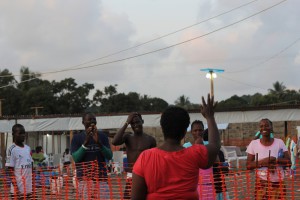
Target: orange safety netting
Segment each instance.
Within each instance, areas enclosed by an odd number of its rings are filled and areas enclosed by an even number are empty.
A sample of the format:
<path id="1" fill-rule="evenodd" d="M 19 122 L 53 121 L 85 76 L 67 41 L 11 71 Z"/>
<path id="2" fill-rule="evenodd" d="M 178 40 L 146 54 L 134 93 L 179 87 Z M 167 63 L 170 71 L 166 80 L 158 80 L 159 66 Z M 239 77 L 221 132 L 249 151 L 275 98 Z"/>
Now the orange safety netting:
<path id="1" fill-rule="evenodd" d="M 61 166 L 49 168 L 37 168 L 33 169 L 32 178 L 32 193 L 25 197 L 15 192 L 10 194 L 11 184 L 16 185 L 18 184 L 14 178 L 9 176 L 4 169 L 0 169 L 0 199 L 25 199 L 30 196 L 33 199 L 90 199 L 125 199 L 130 198 L 131 180 L 124 171 L 124 167 L 130 168 L 133 166 L 123 166 L 123 163 L 114 163 L 107 165 L 100 172 L 97 162 L 90 162 L 75 166 L 74 164 L 65 167 Z M 229 170 L 222 170 L 227 166 L 222 166 L 213 173 L 199 177 L 199 185 L 198 189 L 200 194 L 209 194 L 212 190 L 215 198 L 218 192 L 223 193 L 223 199 L 244 199 L 253 200 L 257 194 L 257 199 L 263 199 L 263 195 L 270 196 L 265 199 L 289 199 L 293 200 L 300 199 L 300 166 L 297 164 L 297 170 L 290 170 L 290 166 L 283 167 L 283 181 L 275 183 L 264 181 L 257 179 L 259 170 L 247 170 L 244 163 L 240 163 L 240 168 L 233 168 L 232 163 Z M 26 194 L 27 186 L 26 177 L 21 177 L 22 187 Z M 205 200 L 205 195 L 201 195 Z M 266 173 L 272 173 L 271 170 Z M 105 178 L 101 178 L 103 174 Z"/>

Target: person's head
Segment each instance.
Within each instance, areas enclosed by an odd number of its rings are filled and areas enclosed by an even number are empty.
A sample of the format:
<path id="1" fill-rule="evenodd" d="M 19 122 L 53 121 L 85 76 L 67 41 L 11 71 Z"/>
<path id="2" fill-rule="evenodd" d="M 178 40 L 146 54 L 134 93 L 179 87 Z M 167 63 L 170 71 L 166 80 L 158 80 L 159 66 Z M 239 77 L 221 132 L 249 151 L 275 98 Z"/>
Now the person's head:
<path id="1" fill-rule="evenodd" d="M 43 150 L 42 146 L 37 146 L 35 152 L 36 150 L 36 154 L 37 153 L 43 152 Z"/>
<path id="2" fill-rule="evenodd" d="M 131 123 L 130 122 L 131 127 L 135 134 L 136 133 L 143 133 L 143 122 L 144 122 L 140 113 L 137 113 L 137 115 L 133 117 Z"/>
<path id="3" fill-rule="evenodd" d="M 19 124 L 15 124 L 12 128 L 12 132 L 13 140 L 16 144 L 22 144 L 25 140 L 25 129 L 23 125 Z"/>
<path id="4" fill-rule="evenodd" d="M 265 118 L 266 119 L 262 119 L 259 124 L 260 129 L 260 133 L 263 135 L 261 136 L 270 137 L 270 134 L 273 130 L 272 123 L 269 119 Z"/>
<path id="5" fill-rule="evenodd" d="M 170 106 L 161 114 L 160 125 L 161 125 L 165 140 L 166 139 L 171 139 L 175 140 L 179 142 L 182 140 L 185 135 L 188 127 L 190 123 L 190 118 L 188 113 L 185 109 L 175 106 Z"/>
<path id="6" fill-rule="evenodd" d="M 82 117 L 82 123 L 86 129 L 92 125 L 96 125 L 97 124 L 96 117 L 93 113 L 85 113 Z"/>
<path id="7" fill-rule="evenodd" d="M 66 154 L 69 154 L 69 148 L 66 148 L 65 151 Z"/>
<path id="8" fill-rule="evenodd" d="M 204 126 L 203 122 L 199 120 L 196 120 L 192 122 L 191 127 L 191 133 L 194 139 L 195 140 L 199 138 L 199 137 L 203 137 Z"/>

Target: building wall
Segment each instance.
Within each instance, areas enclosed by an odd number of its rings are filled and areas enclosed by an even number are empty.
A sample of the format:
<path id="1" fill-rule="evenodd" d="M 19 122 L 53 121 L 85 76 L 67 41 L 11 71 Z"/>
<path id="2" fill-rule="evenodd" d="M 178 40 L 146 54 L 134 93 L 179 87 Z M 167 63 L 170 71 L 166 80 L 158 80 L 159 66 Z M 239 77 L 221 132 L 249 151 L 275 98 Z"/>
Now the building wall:
<path id="1" fill-rule="evenodd" d="M 254 137 L 256 132 L 259 130 L 259 122 L 253 123 L 230 123 L 227 128 L 227 129 L 220 131 L 222 142 L 223 140 L 223 145 L 230 146 L 238 146 L 245 149 Z M 279 122 L 273 122 L 273 126 L 275 137 L 285 139 L 285 132 L 288 135 L 297 135 L 297 126 L 300 127 L 300 121 L 289 121 L 285 122 L 280 120 Z M 144 132 L 155 137 L 158 145 L 162 144 L 163 140 L 163 136 L 162 131 L 160 127 L 144 127 Z M 192 141 L 191 133 L 187 133 L 187 134 L 184 140 L 187 141 Z M 287 131 L 285 131 L 285 124 L 287 124 Z M 126 131 L 132 131 L 129 127 Z"/>

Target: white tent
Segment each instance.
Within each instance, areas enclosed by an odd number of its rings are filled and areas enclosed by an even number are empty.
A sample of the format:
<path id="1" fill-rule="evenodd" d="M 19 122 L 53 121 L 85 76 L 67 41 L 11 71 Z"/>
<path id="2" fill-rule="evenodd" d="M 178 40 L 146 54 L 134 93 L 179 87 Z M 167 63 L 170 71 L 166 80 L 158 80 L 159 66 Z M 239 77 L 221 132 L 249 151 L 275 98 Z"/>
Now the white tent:
<path id="1" fill-rule="evenodd" d="M 216 121 L 219 125 L 221 129 L 227 128 L 228 123 L 236 123 L 257 122 L 263 118 L 268 118 L 272 121 L 300 121 L 300 109 L 280 109 L 278 110 L 269 110 L 247 111 L 221 112 L 217 112 L 215 115 Z M 11 128 L 16 122 L 22 124 L 25 128 L 27 132 L 44 131 L 58 131 L 79 130 L 83 129 L 82 121 L 82 117 L 62 117 L 58 118 L 47 118 L 25 119 L 9 119 L 11 120 L 4 119 L 0 120 L 0 132 L 11 132 Z M 116 115 L 114 116 L 108 115 L 106 116 L 97 116 L 97 127 L 101 129 L 113 129 L 120 128 L 124 124 L 126 120 L 128 115 Z M 160 114 L 142 114 L 144 121 L 144 127 L 160 127 Z M 202 120 L 205 124 L 205 120 L 206 121 L 200 113 L 190 113 L 191 122 L 195 120 Z"/>

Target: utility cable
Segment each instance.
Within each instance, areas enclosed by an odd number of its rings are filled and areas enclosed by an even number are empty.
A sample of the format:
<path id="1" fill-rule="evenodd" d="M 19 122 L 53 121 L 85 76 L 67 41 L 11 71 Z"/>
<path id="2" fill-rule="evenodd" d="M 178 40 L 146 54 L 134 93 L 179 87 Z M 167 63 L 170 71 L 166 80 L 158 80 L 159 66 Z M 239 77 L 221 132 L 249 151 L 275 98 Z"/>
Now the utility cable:
<path id="1" fill-rule="evenodd" d="M 94 62 L 98 60 L 99 60 L 113 56 L 127 51 L 144 45 L 166 37 L 182 31 L 187 29 L 191 28 L 200 24 L 216 18 L 229 13 L 246 6 L 253 3 L 259 0 L 254 0 L 247 3 L 241 5 L 224 12 L 212 17 L 206 19 L 191 25 L 185 27 L 174 31 L 170 33 L 164 35 L 147 41 L 137 45 L 112 53 L 106 55 L 99 58 L 94 59 L 77 65 L 67 68 L 65 69 L 71 69 L 77 67 Z M 1 79 L 1 77 L 18 76 L 22 76 L 19 74 L 17 75 L 8 75 L 0 76 Z M 26 73 L 25 75 L 27 75 Z M 30 75 L 29 73 L 28 75 Z"/>
<path id="2" fill-rule="evenodd" d="M 202 35 L 183 41 L 178 43 L 158 49 L 144 53 L 131 56 L 120 59 L 115 60 L 97 64 L 88 66 L 81 67 L 70 69 L 65 69 L 47 72 L 41 73 L 38 74 L 42 75 L 51 74 L 64 72 L 69 71 L 73 71 L 83 69 L 93 68 L 99 66 L 115 63 L 124 61 L 140 57 L 151 54 L 178 46 L 195 40 L 209 35 L 214 33 L 232 26 L 244 21 L 248 19 L 266 11 L 279 5 L 288 0 L 284 0 L 264 9 L 249 16 L 232 23 L 222 27 L 214 30 Z M 6 86 L 2 86 L 2 88 L 4 87 Z"/>
<path id="3" fill-rule="evenodd" d="M 226 73 L 238 73 L 248 71 L 248 70 L 256 68 L 264 64 L 277 57 L 284 52 L 296 44 L 300 39 L 300 37 L 298 38 L 283 49 L 274 55 L 270 57 L 266 60 L 263 61 L 259 63 L 246 68 L 241 70 L 233 71 L 226 71 Z"/>

